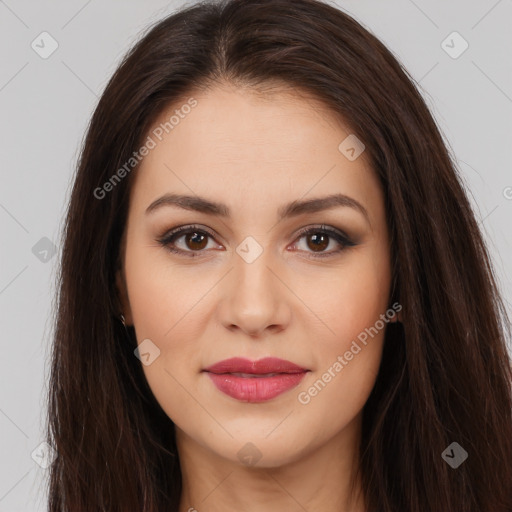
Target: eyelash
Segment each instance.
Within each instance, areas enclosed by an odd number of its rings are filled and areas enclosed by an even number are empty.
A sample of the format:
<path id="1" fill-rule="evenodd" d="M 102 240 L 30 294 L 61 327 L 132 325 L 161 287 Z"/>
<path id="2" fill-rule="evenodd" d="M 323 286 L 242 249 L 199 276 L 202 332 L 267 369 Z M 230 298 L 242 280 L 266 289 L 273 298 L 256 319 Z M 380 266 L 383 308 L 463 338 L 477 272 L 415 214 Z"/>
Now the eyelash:
<path id="1" fill-rule="evenodd" d="M 179 238 L 185 234 L 194 233 L 205 234 L 214 238 L 214 234 L 210 231 L 197 225 L 182 226 L 168 232 L 156 240 L 160 244 L 167 250 L 173 253 L 190 257 L 197 257 L 201 255 L 196 253 L 206 252 L 203 250 L 197 251 L 183 250 L 174 248 L 170 244 L 175 242 Z M 300 231 L 297 236 L 297 241 L 306 235 L 319 233 L 328 235 L 340 244 L 342 248 L 333 251 L 321 253 L 311 253 L 313 258 L 322 258 L 329 257 L 342 252 L 348 247 L 357 245 L 342 232 L 324 225 L 305 228 Z"/>

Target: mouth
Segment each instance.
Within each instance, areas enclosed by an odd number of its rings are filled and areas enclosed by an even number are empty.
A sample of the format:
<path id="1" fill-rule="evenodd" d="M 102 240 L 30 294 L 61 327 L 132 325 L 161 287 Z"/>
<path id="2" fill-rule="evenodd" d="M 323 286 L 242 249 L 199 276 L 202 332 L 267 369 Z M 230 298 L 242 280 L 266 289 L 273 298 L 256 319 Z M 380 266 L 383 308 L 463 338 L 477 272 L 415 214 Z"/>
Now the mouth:
<path id="1" fill-rule="evenodd" d="M 296 387 L 310 370 L 285 360 L 276 358 L 264 358 L 256 361 L 240 358 L 231 358 L 217 363 L 203 370 L 209 377 L 219 391 L 239 401 L 254 403 L 267 401 Z"/>

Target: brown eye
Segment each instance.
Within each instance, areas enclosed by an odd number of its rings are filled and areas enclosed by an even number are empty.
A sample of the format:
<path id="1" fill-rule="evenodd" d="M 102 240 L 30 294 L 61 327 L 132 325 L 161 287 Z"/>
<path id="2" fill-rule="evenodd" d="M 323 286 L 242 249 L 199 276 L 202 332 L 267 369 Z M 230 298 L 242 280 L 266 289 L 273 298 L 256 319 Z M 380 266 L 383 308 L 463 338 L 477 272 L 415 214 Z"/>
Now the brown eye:
<path id="1" fill-rule="evenodd" d="M 305 249 L 299 247 L 299 251 L 308 253 L 312 257 L 321 258 L 335 255 L 341 252 L 346 248 L 356 245 L 343 232 L 322 225 L 321 227 L 312 227 L 303 229 L 299 236 L 298 241 L 305 239 Z M 206 252 L 209 238 L 214 239 L 214 235 L 205 229 L 194 226 L 183 226 L 173 230 L 157 240 L 161 245 L 171 252 L 181 255 L 192 257 L 196 257 Z M 332 250 L 327 250 L 332 243 L 339 248 Z M 178 240 L 184 239 L 181 243 L 181 247 L 178 247 Z M 300 245 L 297 241 L 294 245 Z"/>
<path id="2" fill-rule="evenodd" d="M 194 226 L 182 226 L 168 233 L 158 240 L 159 243 L 171 252 L 188 256 L 195 257 L 206 251 L 209 237 L 213 239 L 213 235 L 205 230 Z M 185 239 L 179 244 L 177 243 L 181 240 L 179 239 Z M 176 247 L 177 245 L 181 245 L 181 247 Z"/>
<path id="3" fill-rule="evenodd" d="M 195 231 L 190 234 L 184 235 L 185 241 L 185 245 L 192 250 L 200 250 L 206 248 L 208 235 L 205 235 L 200 232 Z"/>
<path id="4" fill-rule="evenodd" d="M 307 235 L 307 243 L 308 247 L 312 249 L 315 252 L 324 250 L 328 247 L 329 243 L 329 236 L 325 234 L 318 234 L 317 233 L 313 234 Z"/>
<path id="5" fill-rule="evenodd" d="M 342 252 L 346 248 L 356 245 L 343 233 L 336 229 L 327 227 L 323 225 L 320 227 L 312 227 L 304 229 L 299 235 L 298 241 L 305 238 L 305 249 L 298 247 L 301 251 L 308 253 L 313 257 L 319 258 L 332 256 Z M 338 245 L 337 249 L 327 251 L 326 249 L 331 245 L 331 242 L 334 242 L 334 246 Z M 295 246 L 300 246 L 299 242 L 296 242 Z"/>

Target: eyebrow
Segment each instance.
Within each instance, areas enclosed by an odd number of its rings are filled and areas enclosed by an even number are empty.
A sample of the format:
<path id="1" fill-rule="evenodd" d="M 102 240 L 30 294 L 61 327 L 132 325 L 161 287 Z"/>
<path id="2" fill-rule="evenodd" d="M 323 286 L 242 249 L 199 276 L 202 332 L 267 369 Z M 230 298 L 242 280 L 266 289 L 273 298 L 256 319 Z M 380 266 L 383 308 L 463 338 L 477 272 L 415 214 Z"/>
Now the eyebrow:
<path id="1" fill-rule="evenodd" d="M 343 194 L 333 194 L 328 196 L 300 201 L 296 200 L 282 206 L 278 211 L 278 216 L 279 220 L 295 217 L 303 214 L 319 212 L 337 207 L 349 207 L 357 211 L 362 214 L 370 225 L 369 215 L 366 209 L 363 205 L 353 198 Z M 225 218 L 231 218 L 231 213 L 229 207 L 224 204 L 209 200 L 203 197 L 168 193 L 158 198 L 149 205 L 146 210 L 147 215 L 162 207 L 167 206 L 171 206 Z"/>

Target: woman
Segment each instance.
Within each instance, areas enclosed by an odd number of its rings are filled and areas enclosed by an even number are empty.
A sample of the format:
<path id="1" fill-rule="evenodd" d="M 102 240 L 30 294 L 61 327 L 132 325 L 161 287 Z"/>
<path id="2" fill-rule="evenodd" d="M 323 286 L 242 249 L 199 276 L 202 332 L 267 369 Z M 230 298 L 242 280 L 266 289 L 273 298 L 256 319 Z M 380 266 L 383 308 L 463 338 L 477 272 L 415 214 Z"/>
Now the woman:
<path id="1" fill-rule="evenodd" d="M 87 133 L 70 201 L 65 233 L 48 411 L 48 441 L 59 453 L 50 470 L 49 510 L 215 511 L 219 510 L 426 511 L 504 512 L 512 510 L 512 371 L 505 341 L 509 324 L 481 233 L 436 124 L 407 73 L 380 42 L 345 13 L 315 0 L 235 0 L 190 6 L 156 24 L 129 53 L 103 92 Z"/>

